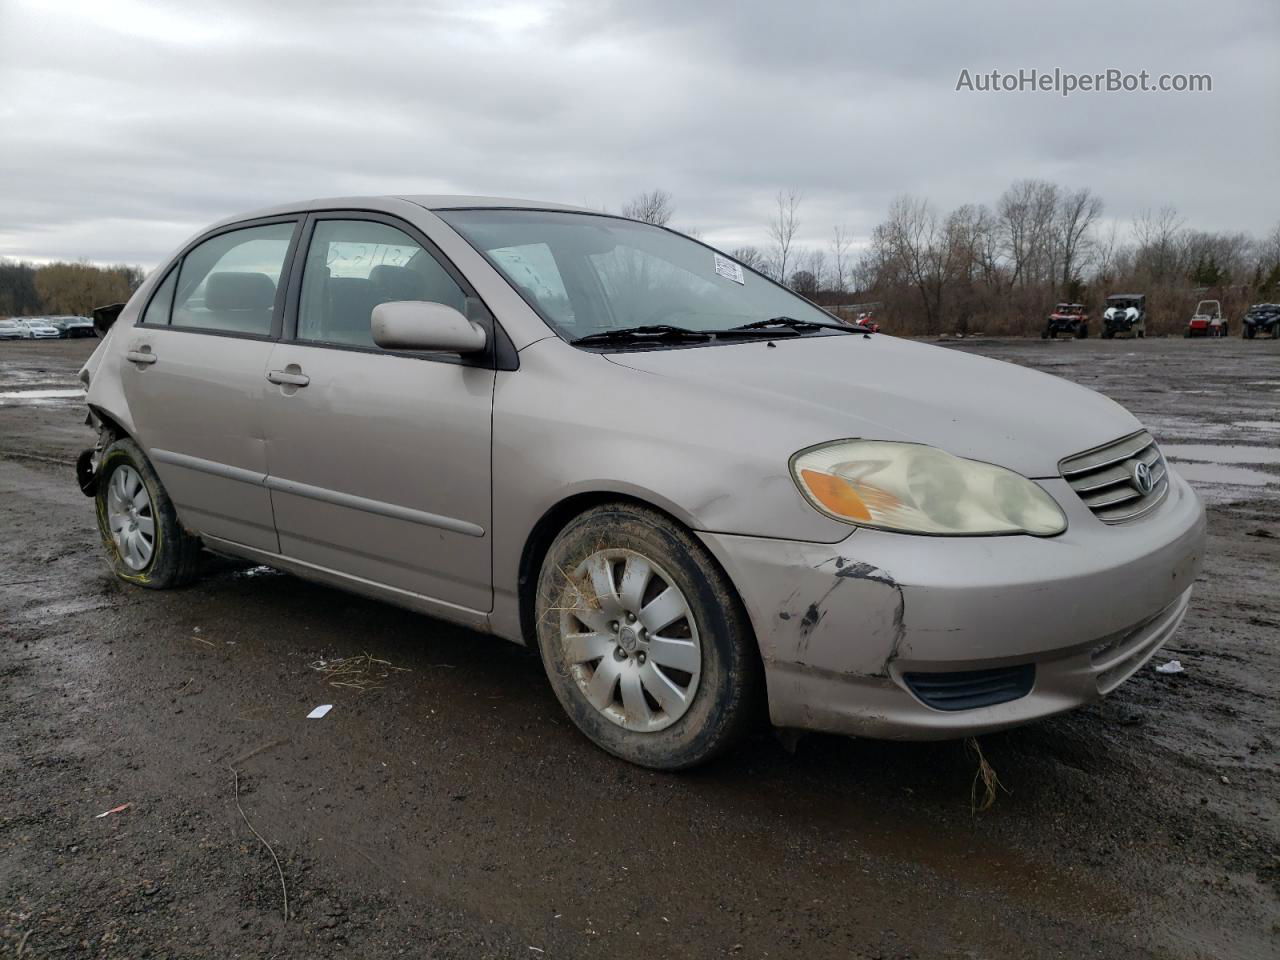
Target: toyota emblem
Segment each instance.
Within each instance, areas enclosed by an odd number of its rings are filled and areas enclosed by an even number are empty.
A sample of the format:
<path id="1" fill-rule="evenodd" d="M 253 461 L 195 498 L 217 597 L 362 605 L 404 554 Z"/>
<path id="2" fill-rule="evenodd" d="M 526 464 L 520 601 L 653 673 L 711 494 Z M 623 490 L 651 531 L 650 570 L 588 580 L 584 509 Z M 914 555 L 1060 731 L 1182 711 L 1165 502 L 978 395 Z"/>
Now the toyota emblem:
<path id="1" fill-rule="evenodd" d="M 1132 469 L 1133 481 L 1136 488 L 1142 495 L 1149 495 L 1154 487 L 1154 482 L 1152 476 L 1150 467 L 1144 462 L 1139 461 L 1134 464 Z"/>

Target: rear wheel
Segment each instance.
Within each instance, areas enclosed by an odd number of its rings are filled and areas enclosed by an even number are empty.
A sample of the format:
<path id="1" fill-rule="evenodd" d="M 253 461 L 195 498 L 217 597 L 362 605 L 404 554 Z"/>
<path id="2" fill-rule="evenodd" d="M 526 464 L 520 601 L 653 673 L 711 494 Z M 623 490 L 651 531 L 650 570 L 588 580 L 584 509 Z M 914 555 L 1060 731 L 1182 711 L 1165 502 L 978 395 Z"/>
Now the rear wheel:
<path id="1" fill-rule="evenodd" d="M 690 533 L 663 515 L 639 505 L 620 503 L 598 506 L 576 517 L 556 538 L 543 561 L 535 603 L 538 645 L 553 691 L 576 726 L 599 747 L 630 762 L 657 769 L 683 769 L 702 763 L 728 748 L 750 725 L 761 688 L 760 666 L 746 613 L 723 572 Z"/>
<path id="2" fill-rule="evenodd" d="M 132 440 L 125 438 L 113 442 L 104 453 L 99 467 L 95 497 L 98 522 L 109 564 L 118 577 L 128 582 L 155 589 L 178 586 L 194 578 L 198 570 L 201 542 L 181 528 L 172 504 L 147 458 Z"/>

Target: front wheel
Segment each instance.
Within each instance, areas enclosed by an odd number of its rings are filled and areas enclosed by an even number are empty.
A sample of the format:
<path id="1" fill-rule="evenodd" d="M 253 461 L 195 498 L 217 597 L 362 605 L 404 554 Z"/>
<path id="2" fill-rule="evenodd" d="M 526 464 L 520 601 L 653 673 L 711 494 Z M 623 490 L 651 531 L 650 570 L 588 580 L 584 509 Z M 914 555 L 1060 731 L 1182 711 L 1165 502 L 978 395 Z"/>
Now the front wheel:
<path id="1" fill-rule="evenodd" d="M 104 452 L 99 468 L 95 495 L 98 523 L 109 565 L 118 577 L 128 582 L 155 589 L 174 587 L 193 580 L 198 570 L 201 545 L 199 539 L 188 534 L 180 526 L 173 505 L 145 454 L 130 438 L 114 441 Z"/>
<path id="2" fill-rule="evenodd" d="M 572 520 L 556 538 L 543 561 L 535 602 L 538 644 L 551 686 L 570 719 L 594 743 L 618 757 L 648 768 L 675 770 L 696 766 L 724 751 L 745 732 L 753 719 L 761 689 L 761 671 L 748 618 L 728 579 L 700 543 L 689 532 L 660 513 L 636 504 L 616 503 L 592 508 Z"/>

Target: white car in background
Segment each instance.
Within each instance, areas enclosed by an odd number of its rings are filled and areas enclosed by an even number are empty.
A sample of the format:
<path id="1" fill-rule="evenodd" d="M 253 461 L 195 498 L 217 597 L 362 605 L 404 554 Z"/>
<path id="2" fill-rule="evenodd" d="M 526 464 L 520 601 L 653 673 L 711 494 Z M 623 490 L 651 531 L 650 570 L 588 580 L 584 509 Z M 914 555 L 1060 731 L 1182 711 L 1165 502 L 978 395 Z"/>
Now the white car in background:
<path id="1" fill-rule="evenodd" d="M 0 319 L 0 340 L 15 339 L 25 339 L 27 336 L 26 328 L 19 325 L 16 321 L 7 319 Z"/>
<path id="2" fill-rule="evenodd" d="M 24 339 L 56 339 L 62 337 L 62 331 L 45 318 L 18 319 L 18 323 L 26 332 Z"/>

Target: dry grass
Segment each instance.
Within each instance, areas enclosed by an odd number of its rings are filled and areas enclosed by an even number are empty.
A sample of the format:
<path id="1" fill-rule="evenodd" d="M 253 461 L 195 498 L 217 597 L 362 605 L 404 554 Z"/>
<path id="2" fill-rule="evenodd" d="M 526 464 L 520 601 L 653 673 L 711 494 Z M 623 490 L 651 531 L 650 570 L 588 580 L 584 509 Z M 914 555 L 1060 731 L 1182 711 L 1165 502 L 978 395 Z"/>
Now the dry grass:
<path id="1" fill-rule="evenodd" d="M 969 737 L 965 742 L 966 749 L 975 755 L 978 765 L 971 787 L 971 813 L 987 812 L 994 804 L 999 790 L 1009 792 L 1000 781 L 998 776 L 985 757 L 976 738 Z"/>
<path id="2" fill-rule="evenodd" d="M 330 686 L 342 689 L 352 689 L 363 692 L 381 688 L 385 680 L 395 672 L 409 672 L 408 668 L 395 667 L 387 660 L 374 657 L 366 652 L 358 656 L 328 660 L 321 659 L 312 662 L 309 666 L 322 674 Z"/>

